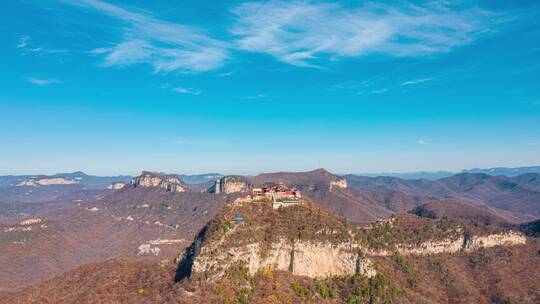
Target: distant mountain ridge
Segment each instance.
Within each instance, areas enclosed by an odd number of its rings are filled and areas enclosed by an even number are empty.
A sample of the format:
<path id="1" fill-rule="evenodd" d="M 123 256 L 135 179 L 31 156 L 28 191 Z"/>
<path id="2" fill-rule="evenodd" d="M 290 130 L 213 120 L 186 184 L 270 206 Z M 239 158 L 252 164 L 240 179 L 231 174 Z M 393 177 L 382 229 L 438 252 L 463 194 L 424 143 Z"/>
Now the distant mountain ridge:
<path id="1" fill-rule="evenodd" d="M 281 182 L 301 190 L 303 195 L 309 197 L 312 201 L 326 209 L 346 218 L 356 224 L 363 224 L 373 222 L 387 217 L 396 212 L 404 212 L 423 204 L 440 200 L 451 201 L 445 197 L 451 197 L 453 187 L 433 186 L 430 180 L 419 180 L 420 185 L 415 185 L 416 181 L 411 181 L 390 177 L 371 178 L 362 176 L 346 176 L 342 177 L 331 173 L 324 169 L 318 169 L 313 171 L 301 172 L 289 172 L 263 173 L 254 177 L 236 176 L 226 176 L 220 180 L 221 193 L 249 192 L 253 186 L 260 186 L 266 183 L 274 183 Z M 493 212 L 497 212 L 509 222 L 522 222 L 536 218 L 531 215 L 527 216 L 517 215 L 493 207 Z M 456 197 L 453 201 L 460 202 L 464 197 Z M 208 192 L 214 192 L 216 186 L 212 186 Z M 425 190 L 432 188 L 433 192 Z M 472 204 L 469 200 L 467 204 Z"/>
<path id="2" fill-rule="evenodd" d="M 540 166 L 528 166 L 526 167 L 517 167 L 513 168 L 503 167 L 499 167 L 484 169 L 476 168 L 460 171 L 463 173 L 482 173 L 492 175 L 502 175 L 511 177 L 525 174 L 530 173 L 540 173 Z"/>
<path id="3" fill-rule="evenodd" d="M 529 173 L 511 177 L 499 175 L 495 176 L 483 173 L 461 173 L 452 176 L 435 180 L 422 179 L 408 180 L 395 177 L 371 177 L 351 175 L 344 176 L 351 187 L 364 191 L 387 192 L 397 191 L 412 195 L 448 198 L 453 198 L 470 202 L 479 205 L 483 205 L 501 209 L 508 211 L 528 214 L 536 217 L 540 216 L 540 173 Z"/>
<path id="4" fill-rule="evenodd" d="M 412 179 L 424 179 L 435 180 L 451 176 L 460 173 L 482 173 L 492 175 L 502 175 L 511 177 L 529 173 L 540 173 L 540 166 L 527 166 L 523 167 L 512 167 L 514 168 L 507 167 L 481 168 L 465 169 L 459 172 L 445 171 L 429 171 L 407 172 L 397 172 L 375 173 L 365 173 L 353 174 L 362 176 L 375 177 L 385 176 L 411 180 Z"/>
<path id="5" fill-rule="evenodd" d="M 352 174 L 354 175 L 370 177 L 394 177 L 408 180 L 423 179 L 434 180 L 454 175 L 457 172 L 443 171 L 437 171 L 431 172 L 420 171 L 416 172 L 403 172 L 399 173 L 397 172 L 375 173 L 366 173 Z"/>
<path id="6" fill-rule="evenodd" d="M 502 175 L 512 177 L 528 173 L 540 173 L 540 166 L 527 166 L 523 167 L 516 167 L 512 168 L 508 167 L 480 168 L 465 169 L 460 172 L 444 171 L 429 171 L 407 172 L 358 173 L 346 174 L 342 175 L 352 175 L 372 177 L 396 177 L 407 180 L 424 179 L 435 180 L 455 175 L 461 173 L 482 173 L 492 175 Z M 39 174 L 33 175 L 0 175 L 0 187 L 16 186 L 18 184 L 27 179 L 55 178 L 62 177 L 68 179 L 73 179 L 80 180 L 83 185 L 90 188 L 94 188 L 105 187 L 113 182 L 128 182 L 133 176 L 126 175 L 108 176 L 101 176 L 89 175 L 81 171 L 67 173 L 59 173 L 52 175 Z M 184 183 L 192 185 L 213 182 L 217 179 L 223 177 L 225 174 L 217 173 L 202 173 L 200 174 L 176 174 Z"/>
<path id="7" fill-rule="evenodd" d="M 217 173 L 206 173 L 202 174 L 189 175 L 183 174 L 178 174 L 178 176 L 184 183 L 189 184 L 201 184 L 210 182 L 214 182 L 215 180 L 224 176 L 223 174 Z"/>
<path id="8" fill-rule="evenodd" d="M 63 178 L 67 180 L 75 181 L 83 187 L 90 189 L 105 189 L 110 184 L 114 182 L 126 182 L 130 180 L 131 176 L 124 175 L 112 176 L 99 176 L 89 175 L 80 171 L 69 173 L 60 173 L 52 175 L 14 175 L 0 176 L 0 187 L 7 187 L 16 186 L 26 181 L 35 180 L 59 178 Z"/>

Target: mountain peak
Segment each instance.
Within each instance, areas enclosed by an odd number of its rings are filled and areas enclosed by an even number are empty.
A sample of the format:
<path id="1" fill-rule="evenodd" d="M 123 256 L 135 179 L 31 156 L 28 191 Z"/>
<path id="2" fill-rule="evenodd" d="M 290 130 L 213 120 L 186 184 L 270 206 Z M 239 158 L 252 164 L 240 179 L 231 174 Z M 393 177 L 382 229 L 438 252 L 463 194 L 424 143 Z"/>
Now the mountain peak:
<path id="1" fill-rule="evenodd" d="M 309 173 L 316 173 L 325 174 L 329 174 L 334 175 L 326 169 L 324 168 L 318 168 L 311 171 L 306 172 Z"/>
<path id="2" fill-rule="evenodd" d="M 173 192 L 185 192 L 187 189 L 186 185 L 175 175 L 165 175 L 165 174 L 147 171 L 142 171 L 141 175 L 134 178 L 129 182 L 129 185 L 134 188 L 140 187 L 153 188 L 162 188 L 168 191 Z"/>
<path id="3" fill-rule="evenodd" d="M 221 278 L 236 263 L 247 262 L 247 271 L 252 275 L 266 267 L 273 270 L 288 271 L 293 274 L 317 278 L 323 278 L 331 275 L 340 276 L 358 273 L 370 276 L 375 275 L 370 261 L 361 257 L 356 251 L 354 236 L 355 228 L 334 215 L 313 205 L 308 199 L 297 205 L 274 209 L 270 201 L 263 200 L 255 202 L 237 202 L 225 206 L 222 210 L 201 232 L 195 242 L 186 251 L 181 260 L 177 281 L 187 277 L 212 281 Z M 333 263 L 324 263 L 329 260 L 333 260 Z"/>

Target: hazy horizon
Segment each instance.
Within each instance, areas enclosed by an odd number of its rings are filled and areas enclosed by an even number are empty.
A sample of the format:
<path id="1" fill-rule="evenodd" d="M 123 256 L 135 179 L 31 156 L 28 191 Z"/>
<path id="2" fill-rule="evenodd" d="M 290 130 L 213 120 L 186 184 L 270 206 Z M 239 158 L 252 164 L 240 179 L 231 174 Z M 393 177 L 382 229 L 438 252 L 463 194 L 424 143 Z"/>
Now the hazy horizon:
<path id="1" fill-rule="evenodd" d="M 191 175 L 219 174 L 228 175 L 233 175 L 238 174 L 242 175 L 253 176 L 264 173 L 287 172 L 306 172 L 321 169 L 327 170 L 332 173 L 340 175 L 350 174 L 359 175 L 382 175 L 386 174 L 391 175 L 424 174 L 449 173 L 456 174 L 464 171 L 477 169 L 481 170 L 498 169 L 515 169 L 533 167 L 540 167 L 540 165 L 533 165 L 510 167 L 500 166 L 477 168 L 479 167 L 464 168 L 457 170 L 429 170 L 407 171 L 392 171 L 370 172 L 336 172 L 327 168 L 313 168 L 295 171 L 296 170 L 285 170 L 263 171 L 246 173 L 232 172 L 223 172 L 208 170 L 209 171 L 186 172 L 182 171 L 160 170 L 152 170 L 143 168 L 133 173 L 127 172 L 104 174 L 94 173 L 90 171 L 80 170 L 55 171 L 47 172 L 36 172 L 30 173 L 26 172 L 20 173 L 16 173 L 0 174 L 0 176 L 6 176 L 10 175 L 15 176 L 34 176 L 45 175 L 70 174 L 80 172 L 88 175 L 99 176 L 136 176 L 140 174 L 144 171 L 163 173 L 168 174 Z"/>

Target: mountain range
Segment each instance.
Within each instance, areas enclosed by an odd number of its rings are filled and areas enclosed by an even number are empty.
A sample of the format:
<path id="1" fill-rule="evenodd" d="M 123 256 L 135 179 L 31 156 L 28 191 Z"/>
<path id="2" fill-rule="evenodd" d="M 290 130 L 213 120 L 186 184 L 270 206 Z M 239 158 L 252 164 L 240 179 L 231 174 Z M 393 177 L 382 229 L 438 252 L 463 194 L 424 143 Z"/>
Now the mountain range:
<path id="1" fill-rule="evenodd" d="M 394 177 L 370 177 L 351 175 L 344 176 L 352 187 L 364 191 L 386 192 L 395 191 L 412 195 L 417 195 L 458 199 L 478 205 L 486 206 L 520 214 L 535 216 L 540 216 L 540 173 L 529 173 L 513 177 L 501 176 L 493 176 L 482 173 L 461 173 L 452 176 L 432 181 L 427 179 L 407 180 Z"/>
<path id="2" fill-rule="evenodd" d="M 196 188 L 181 179 L 181 175 L 146 172 L 129 180 L 122 189 L 87 189 L 79 184 L 69 184 L 3 187 L 4 191 L 36 191 L 33 200 L 4 203 L 1 208 L 32 205 L 31 211 L 5 213 L 0 220 L 0 295 L 12 303 L 55 303 L 62 299 L 81 300 L 88 302 L 153 302 L 188 303 L 236 301 L 259 302 L 277 301 L 334 303 L 339 302 L 361 303 L 373 299 L 420 303 L 443 302 L 471 302 L 483 298 L 488 302 L 512 301 L 534 303 L 536 268 L 523 264 L 540 265 L 536 253 L 540 248 L 538 233 L 539 175 L 531 173 L 512 177 L 472 173 L 463 173 L 436 180 L 408 180 L 392 177 L 339 176 L 322 169 L 312 171 L 265 173 L 254 176 L 223 176 L 209 173 Z M 245 200 L 251 189 L 274 183 L 281 183 L 302 192 L 302 205 L 275 210 L 265 201 Z M 71 188 L 61 196 L 38 200 L 49 190 L 56 194 Z M 497 279 L 499 292 L 491 292 L 491 278 Z M 247 262 L 248 267 L 230 263 L 230 259 Z M 216 272 L 226 274 L 213 281 L 208 278 Z M 55 176 L 70 180 L 80 177 L 64 174 Z M 340 274 L 333 280 L 325 274 Z M 517 268 L 522 272 L 517 275 L 511 275 Z M 467 283 L 474 279 L 481 280 L 474 284 Z M 193 268 L 199 272 L 191 278 Z"/>
<path id="3" fill-rule="evenodd" d="M 459 172 L 445 171 L 429 171 L 407 172 L 366 173 L 353 174 L 356 175 L 374 177 L 384 176 L 393 177 L 397 177 L 403 179 L 425 179 L 434 180 L 451 176 L 460 173 L 482 173 L 492 175 L 503 175 L 511 177 L 528 173 L 540 173 L 540 166 L 529 166 L 525 167 L 500 167 L 480 169 L 482 168 L 465 169 Z"/>

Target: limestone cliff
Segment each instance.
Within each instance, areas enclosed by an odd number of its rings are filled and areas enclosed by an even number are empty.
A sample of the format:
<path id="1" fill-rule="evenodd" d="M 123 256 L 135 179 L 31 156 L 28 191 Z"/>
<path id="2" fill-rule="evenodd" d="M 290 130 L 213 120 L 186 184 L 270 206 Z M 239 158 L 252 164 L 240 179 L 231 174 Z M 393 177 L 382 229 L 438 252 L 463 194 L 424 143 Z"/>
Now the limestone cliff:
<path id="1" fill-rule="evenodd" d="M 221 215 L 209 223 L 204 231 L 180 259 L 180 269 L 184 269 L 184 275 L 190 275 L 196 278 L 214 280 L 219 279 L 232 267 L 242 265 L 252 275 L 265 268 L 290 272 L 295 275 L 322 278 L 334 276 L 351 276 L 357 273 L 368 276 L 373 276 L 375 271 L 370 260 L 364 257 L 360 247 L 354 236 L 354 227 L 319 208 L 315 207 L 308 202 L 301 206 L 284 208 L 273 210 L 270 203 L 264 201 L 238 204 L 237 203 L 226 206 Z"/>
<path id="2" fill-rule="evenodd" d="M 336 276 L 351 276 L 357 273 L 372 277 L 375 273 L 371 261 L 365 258 L 359 253 L 357 244 L 350 242 L 335 244 L 328 242 L 292 241 L 284 239 L 280 239 L 268 244 L 268 248 L 264 248 L 260 243 L 254 243 L 232 248 L 224 252 L 218 247 L 213 246 L 203 247 L 198 257 L 194 262 L 192 268 L 193 273 L 208 279 L 213 280 L 223 276 L 227 269 L 238 264 L 245 265 L 251 275 L 265 268 L 283 271 L 288 271 L 295 275 L 306 276 L 314 278 L 322 278 Z"/>
<path id="3" fill-rule="evenodd" d="M 364 228 L 359 229 L 308 202 L 304 205 L 273 210 L 266 201 L 238 202 L 225 206 L 221 214 L 208 224 L 188 250 L 179 257 L 181 273 L 180 278 L 188 276 L 196 279 L 216 280 L 226 275 L 228 270 L 238 266 L 243 267 L 252 275 L 264 269 L 287 271 L 293 274 L 313 278 L 344 277 L 360 274 L 371 278 L 378 272 L 371 259 L 381 256 L 390 256 L 397 252 L 406 255 L 452 254 L 459 252 L 470 252 L 486 247 L 523 245 L 527 241 L 522 234 L 514 231 L 489 229 L 485 230 L 471 230 L 462 222 L 443 221 L 415 218 L 409 215 Z"/>
<path id="4" fill-rule="evenodd" d="M 209 192 L 218 194 L 223 193 L 228 194 L 240 192 L 244 192 L 250 190 L 251 186 L 246 177 L 240 176 L 224 176 L 223 178 L 217 179 L 213 186 L 209 190 Z"/>
<path id="5" fill-rule="evenodd" d="M 143 171 L 141 175 L 132 179 L 128 184 L 132 187 L 151 187 L 162 188 L 168 191 L 173 192 L 185 192 L 187 188 L 183 182 L 175 175 L 166 175 L 145 171 Z"/>
<path id="6" fill-rule="evenodd" d="M 488 248 L 498 246 L 511 246 L 522 245 L 526 243 L 526 237 L 520 233 L 513 231 L 507 231 L 481 236 L 472 236 L 468 237 L 462 234 L 455 238 L 450 238 L 438 240 L 432 240 L 424 242 L 420 244 L 396 244 L 394 250 L 373 250 L 368 252 L 368 255 L 375 256 L 390 256 L 396 251 L 400 252 L 403 255 L 423 255 L 446 254 L 451 254 L 459 252 L 470 252 L 475 251 L 481 248 Z"/>
<path id="7" fill-rule="evenodd" d="M 338 179 L 330 181 L 329 189 L 331 190 L 335 188 L 347 188 L 347 181 L 344 179 Z"/>
<path id="8" fill-rule="evenodd" d="M 56 177 L 52 178 L 33 178 L 27 179 L 18 184 L 17 186 L 31 186 L 35 187 L 40 186 L 63 185 L 68 185 L 79 184 L 79 180 L 69 179 L 61 177 Z"/>
<path id="9" fill-rule="evenodd" d="M 522 245 L 526 243 L 525 235 L 517 231 L 505 229 L 497 225 L 479 225 L 467 220 L 459 219 L 428 219 L 406 214 L 402 214 L 389 220 L 367 226 L 361 229 L 361 234 L 367 247 L 367 254 L 373 256 L 391 256 L 397 251 L 404 255 L 420 255 L 451 254 L 459 252 L 471 252 L 479 249 L 500 246 L 511 246 Z"/>
<path id="10" fill-rule="evenodd" d="M 119 190 L 125 187 L 126 184 L 122 182 L 116 182 L 109 184 L 107 187 L 107 189 L 112 190 Z"/>

